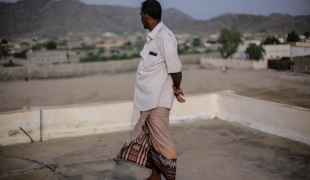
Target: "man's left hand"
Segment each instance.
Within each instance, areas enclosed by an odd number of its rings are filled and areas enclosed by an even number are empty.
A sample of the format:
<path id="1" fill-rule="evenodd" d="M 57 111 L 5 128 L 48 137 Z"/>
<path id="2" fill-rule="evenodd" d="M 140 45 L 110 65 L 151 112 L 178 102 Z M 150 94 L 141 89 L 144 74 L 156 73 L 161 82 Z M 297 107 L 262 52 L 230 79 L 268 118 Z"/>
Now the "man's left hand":
<path id="1" fill-rule="evenodd" d="M 181 97 L 181 95 L 184 96 L 183 90 L 180 88 L 179 89 L 174 86 L 173 87 L 174 94 L 176 97 L 178 102 L 183 103 L 185 103 L 186 100 L 185 99 Z"/>

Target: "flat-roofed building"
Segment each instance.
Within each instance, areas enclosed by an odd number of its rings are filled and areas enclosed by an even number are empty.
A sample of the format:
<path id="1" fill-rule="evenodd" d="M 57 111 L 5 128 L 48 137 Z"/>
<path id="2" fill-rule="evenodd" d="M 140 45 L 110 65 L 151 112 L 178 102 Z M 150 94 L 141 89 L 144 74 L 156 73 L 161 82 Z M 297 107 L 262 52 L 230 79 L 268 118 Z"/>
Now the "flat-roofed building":
<path id="1" fill-rule="evenodd" d="M 107 43 L 103 43 L 99 44 L 96 44 L 96 48 L 101 48 L 110 49 L 114 47 L 119 47 L 123 46 L 123 43 L 111 43 L 105 44 Z"/>
<path id="2" fill-rule="evenodd" d="M 68 55 L 66 51 L 34 51 L 32 52 L 28 52 L 27 55 L 27 60 L 31 63 L 59 63 L 68 62 L 69 60 L 69 59 Z"/>
<path id="3" fill-rule="evenodd" d="M 278 58 L 289 57 L 291 56 L 290 45 L 286 44 L 278 44 L 276 45 L 263 45 L 263 47 L 265 50 L 266 54 L 264 55 L 264 59 L 271 59 Z"/>
<path id="4" fill-rule="evenodd" d="M 309 73 L 310 73 L 310 55 L 306 56 L 302 56 L 294 57 L 294 72 Z"/>

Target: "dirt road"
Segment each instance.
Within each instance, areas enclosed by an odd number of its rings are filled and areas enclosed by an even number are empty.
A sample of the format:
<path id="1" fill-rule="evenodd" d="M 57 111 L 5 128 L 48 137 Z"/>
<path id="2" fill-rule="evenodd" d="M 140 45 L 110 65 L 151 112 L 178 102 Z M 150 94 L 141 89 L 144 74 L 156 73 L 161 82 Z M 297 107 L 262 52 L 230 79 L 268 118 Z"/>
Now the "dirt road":
<path id="1" fill-rule="evenodd" d="M 95 76 L 82 77 L 65 79 L 36 80 L 25 81 L 5 82 L 0 82 L 0 112 L 15 110 L 20 109 L 24 106 L 48 106 L 89 103 L 109 101 L 128 100 L 133 100 L 135 77 L 135 72 L 128 73 L 109 75 L 104 74 Z M 186 95 L 187 94 L 203 93 L 226 90 L 228 89 L 236 91 L 240 95 L 276 102 L 303 107 L 310 108 L 310 75 L 293 73 L 294 72 L 282 72 L 271 70 L 258 71 L 248 70 L 239 70 L 229 69 L 226 74 L 223 74 L 220 69 L 203 69 L 196 65 L 184 66 L 182 87 Z"/>

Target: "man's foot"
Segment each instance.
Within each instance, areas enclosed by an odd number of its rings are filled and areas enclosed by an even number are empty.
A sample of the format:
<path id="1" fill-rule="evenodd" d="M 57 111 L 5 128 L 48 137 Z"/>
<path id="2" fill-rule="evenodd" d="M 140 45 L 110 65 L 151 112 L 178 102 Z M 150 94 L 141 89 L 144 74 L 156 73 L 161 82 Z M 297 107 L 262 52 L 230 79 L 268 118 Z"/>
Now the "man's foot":
<path id="1" fill-rule="evenodd" d="M 119 164 L 119 160 L 116 156 L 113 160 L 117 163 L 117 166 Z"/>
<path id="2" fill-rule="evenodd" d="M 149 178 L 143 179 L 146 180 L 161 180 L 161 175 L 160 174 L 154 175 L 152 174 Z"/>
<path id="3" fill-rule="evenodd" d="M 150 176 L 149 178 L 143 179 L 146 180 L 161 180 L 161 176 L 156 177 Z"/>

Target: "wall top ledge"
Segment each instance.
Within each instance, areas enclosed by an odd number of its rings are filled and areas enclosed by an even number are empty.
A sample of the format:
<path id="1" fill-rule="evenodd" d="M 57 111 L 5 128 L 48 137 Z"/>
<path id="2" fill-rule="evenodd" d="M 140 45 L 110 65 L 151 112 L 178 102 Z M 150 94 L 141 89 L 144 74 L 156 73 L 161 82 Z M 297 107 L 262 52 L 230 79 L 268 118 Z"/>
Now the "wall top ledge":
<path id="1" fill-rule="evenodd" d="M 80 104 L 65 105 L 57 106 L 25 106 L 25 108 L 18 110 L 4 112 L 0 112 L 0 116 L 3 115 L 13 114 L 18 113 L 22 113 L 32 111 L 36 111 L 54 109 L 75 108 L 76 107 L 87 107 L 104 105 L 111 104 L 121 104 L 132 103 L 132 100 L 124 100 L 122 101 L 111 101 L 94 103 Z M 186 95 L 186 97 L 191 97 L 208 95 L 215 94 L 234 94 L 237 92 L 230 90 L 223 90 L 225 91 L 211 92 L 206 93 L 192 94 Z"/>
<path id="2" fill-rule="evenodd" d="M 305 111 L 310 112 L 310 109 L 296 106 L 285 104 L 275 102 L 259 99 L 254 98 L 250 97 L 242 96 L 232 93 L 219 93 L 219 94 L 227 96 L 236 97 L 236 96 L 241 99 L 250 100 L 252 100 L 258 102 L 274 105 L 283 107 L 292 109 L 297 110 Z"/>

